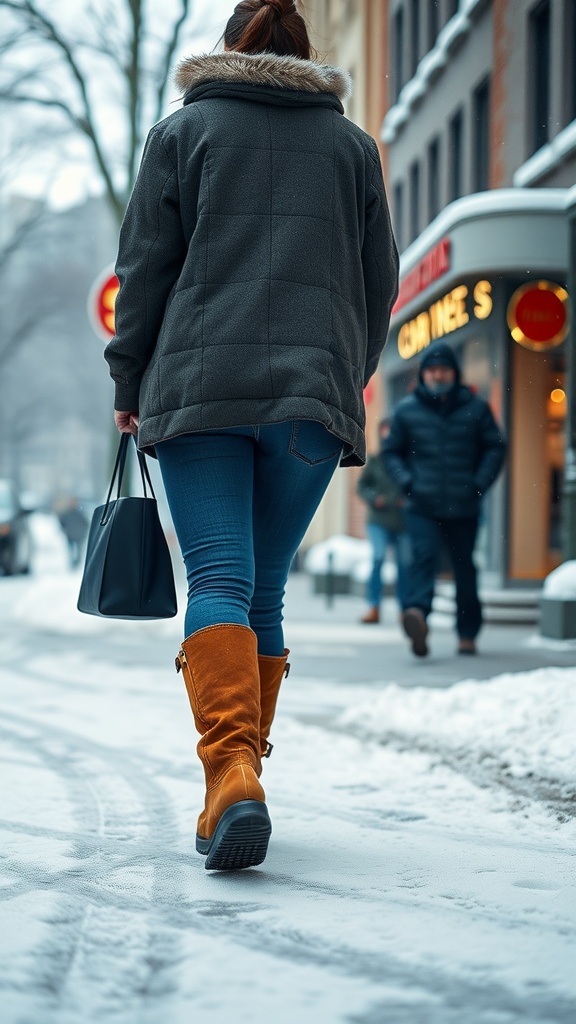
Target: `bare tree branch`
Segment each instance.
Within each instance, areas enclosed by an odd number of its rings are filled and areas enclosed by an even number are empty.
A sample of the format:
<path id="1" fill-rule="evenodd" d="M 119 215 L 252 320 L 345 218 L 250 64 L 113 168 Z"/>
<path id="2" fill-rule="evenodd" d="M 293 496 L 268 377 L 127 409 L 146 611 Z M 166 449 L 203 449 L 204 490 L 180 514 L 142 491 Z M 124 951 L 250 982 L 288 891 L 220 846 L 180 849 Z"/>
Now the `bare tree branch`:
<path id="1" fill-rule="evenodd" d="M 161 118 L 166 96 L 167 89 L 169 84 L 169 75 L 179 39 L 180 33 L 190 13 L 191 0 L 181 0 L 182 4 L 180 15 L 174 23 L 171 36 L 169 37 L 159 69 L 159 84 L 157 94 L 156 110 L 154 120 L 157 121 Z"/>
<path id="2" fill-rule="evenodd" d="M 130 137 L 129 142 L 128 176 L 127 189 L 129 194 L 135 181 L 140 140 L 139 125 L 139 117 L 141 100 L 140 91 L 140 65 L 141 39 L 143 30 L 141 0 L 128 0 L 132 21 L 131 43 L 129 57 L 125 70 L 128 87 L 128 117 Z"/>
<path id="3" fill-rule="evenodd" d="M 0 0 L 0 11 L 10 14 L 18 29 L 11 27 L 5 39 L 0 45 L 0 54 L 25 53 L 30 43 L 39 42 L 58 56 L 58 68 L 65 69 L 75 87 L 73 92 L 59 89 L 58 80 L 44 62 L 31 68 L 29 61 L 23 73 L 21 61 L 11 64 L 13 81 L 0 83 L 0 99 L 19 105 L 28 104 L 60 113 L 69 125 L 88 139 L 110 205 L 117 219 L 121 219 L 135 179 L 146 127 L 143 117 L 151 112 L 154 122 L 161 118 L 169 85 L 169 73 L 183 28 L 193 9 L 193 0 L 181 0 L 165 34 L 156 43 L 146 0 L 84 0 L 81 20 L 76 20 L 72 29 L 62 26 L 46 0 Z M 126 145 L 119 158 L 118 146 L 112 153 L 107 143 L 105 121 L 99 115 L 100 94 L 94 90 L 94 59 L 107 62 L 112 73 L 107 80 L 112 86 L 123 80 L 126 92 L 121 108 L 127 123 Z M 144 52 L 154 54 L 151 68 L 144 65 Z M 125 180 L 119 183 L 117 171 L 122 165 Z"/>
<path id="4" fill-rule="evenodd" d="M 38 102 L 61 108 L 72 121 L 81 129 L 91 142 L 96 162 L 101 173 L 111 206 L 120 220 L 125 206 L 124 198 L 117 191 L 108 166 L 94 120 L 86 79 L 74 56 L 71 46 L 58 30 L 55 24 L 30 0 L 3 0 L 0 5 L 22 13 L 34 24 L 40 35 L 59 49 L 78 87 L 83 108 L 83 114 L 80 119 L 63 100 L 42 101 L 33 96 L 28 98 L 28 102 Z M 130 4 L 136 1 L 139 5 L 140 0 L 130 0 Z"/>
<path id="5" fill-rule="evenodd" d="M 0 251 L 0 273 L 4 270 L 16 252 L 21 249 L 24 244 L 33 234 L 43 221 L 45 213 L 44 208 L 40 207 L 33 210 L 31 214 L 20 221 Z"/>

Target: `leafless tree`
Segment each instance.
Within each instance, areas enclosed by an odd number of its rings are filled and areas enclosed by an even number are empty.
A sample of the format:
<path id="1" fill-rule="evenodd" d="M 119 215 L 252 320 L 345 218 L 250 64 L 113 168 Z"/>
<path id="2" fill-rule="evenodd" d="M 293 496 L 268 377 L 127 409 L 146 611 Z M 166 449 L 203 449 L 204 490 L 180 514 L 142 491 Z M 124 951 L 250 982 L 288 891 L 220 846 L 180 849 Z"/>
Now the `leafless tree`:
<path id="1" fill-rule="evenodd" d="M 57 4 L 50 4 L 48 0 L 0 0 L 0 18 L 5 25 L 0 42 L 3 71 L 0 77 L 0 99 L 12 104 L 50 111 L 86 140 L 105 188 L 105 194 L 117 220 L 121 220 L 136 176 L 143 140 L 150 125 L 164 114 L 170 80 L 169 74 L 184 33 L 192 28 L 193 0 L 173 0 L 162 4 L 161 17 L 154 18 L 153 5 L 143 0 L 84 0 L 74 16 L 64 17 Z M 110 119 L 122 123 L 118 131 L 111 131 Z"/>

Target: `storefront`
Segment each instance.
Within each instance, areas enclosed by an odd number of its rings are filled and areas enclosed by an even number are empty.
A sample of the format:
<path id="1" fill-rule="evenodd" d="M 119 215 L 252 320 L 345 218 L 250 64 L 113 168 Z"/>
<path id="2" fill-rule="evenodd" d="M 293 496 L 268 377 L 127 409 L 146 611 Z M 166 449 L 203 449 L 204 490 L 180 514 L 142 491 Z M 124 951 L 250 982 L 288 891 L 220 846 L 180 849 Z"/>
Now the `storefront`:
<path id="1" fill-rule="evenodd" d="M 509 450 L 506 470 L 485 500 L 478 554 L 479 563 L 501 584 L 517 585 L 541 580 L 561 559 L 561 501 L 565 454 L 568 236 L 565 190 L 505 189 L 470 196 L 449 205 L 403 255 L 401 265 L 401 290 L 393 312 L 389 339 L 382 360 L 387 409 L 391 409 L 416 384 L 421 353 L 438 337 L 452 345 L 461 363 L 464 381 L 489 401 L 508 438 Z"/>

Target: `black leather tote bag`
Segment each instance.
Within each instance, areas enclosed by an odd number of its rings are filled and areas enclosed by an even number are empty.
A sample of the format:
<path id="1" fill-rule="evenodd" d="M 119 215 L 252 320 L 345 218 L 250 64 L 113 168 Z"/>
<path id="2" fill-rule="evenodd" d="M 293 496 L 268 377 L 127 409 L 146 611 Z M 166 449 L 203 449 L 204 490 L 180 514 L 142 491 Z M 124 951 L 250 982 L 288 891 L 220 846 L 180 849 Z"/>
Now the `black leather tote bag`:
<path id="1" fill-rule="evenodd" d="M 84 613 L 121 619 L 151 619 L 172 617 L 178 612 L 171 558 L 158 513 L 157 504 L 144 454 L 137 451 L 138 460 L 145 497 L 119 497 L 131 435 L 124 432 L 121 439 L 106 503 L 94 511 L 89 532 L 84 569 L 77 606 Z M 117 478 L 117 497 L 111 501 L 112 492 Z"/>

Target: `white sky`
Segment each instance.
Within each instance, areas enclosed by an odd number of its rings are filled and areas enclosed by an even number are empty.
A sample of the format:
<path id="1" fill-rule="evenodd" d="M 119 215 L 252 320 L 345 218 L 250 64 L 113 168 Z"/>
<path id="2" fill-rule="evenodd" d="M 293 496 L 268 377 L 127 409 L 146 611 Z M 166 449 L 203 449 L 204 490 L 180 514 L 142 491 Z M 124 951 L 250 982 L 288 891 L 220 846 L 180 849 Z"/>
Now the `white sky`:
<path id="1" fill-rule="evenodd" d="M 10 180 L 9 191 L 36 197 L 45 197 L 53 208 L 65 208 L 76 205 L 89 195 L 102 194 L 102 183 L 94 167 L 87 142 L 76 134 L 61 135 L 62 119 L 44 108 L 39 112 L 33 108 L 19 106 L 0 109 L 0 127 L 4 145 L 17 150 L 24 123 L 27 136 L 35 135 L 39 140 L 39 148 L 31 148 L 19 162 L 16 173 Z M 233 0 L 194 0 L 193 34 L 184 39 L 174 61 L 174 65 L 183 57 L 193 52 L 199 53 L 212 50 L 216 46 L 234 6 Z M 113 84 L 102 81 L 102 91 L 109 89 L 109 99 L 99 104 L 106 119 L 106 139 L 113 143 L 121 141 L 124 128 L 122 120 L 114 115 Z M 61 22 L 78 18 L 78 0 L 57 0 L 47 6 L 52 16 L 59 16 Z M 160 14 L 164 23 L 167 13 L 173 5 L 173 0 L 165 0 L 161 4 L 155 0 L 154 12 Z M 37 55 L 31 51 L 20 59 L 32 65 Z M 55 129 L 49 142 L 41 137 L 52 124 Z M 170 101 L 176 99 L 176 89 L 169 96 Z M 173 109 L 168 105 L 166 113 Z"/>

